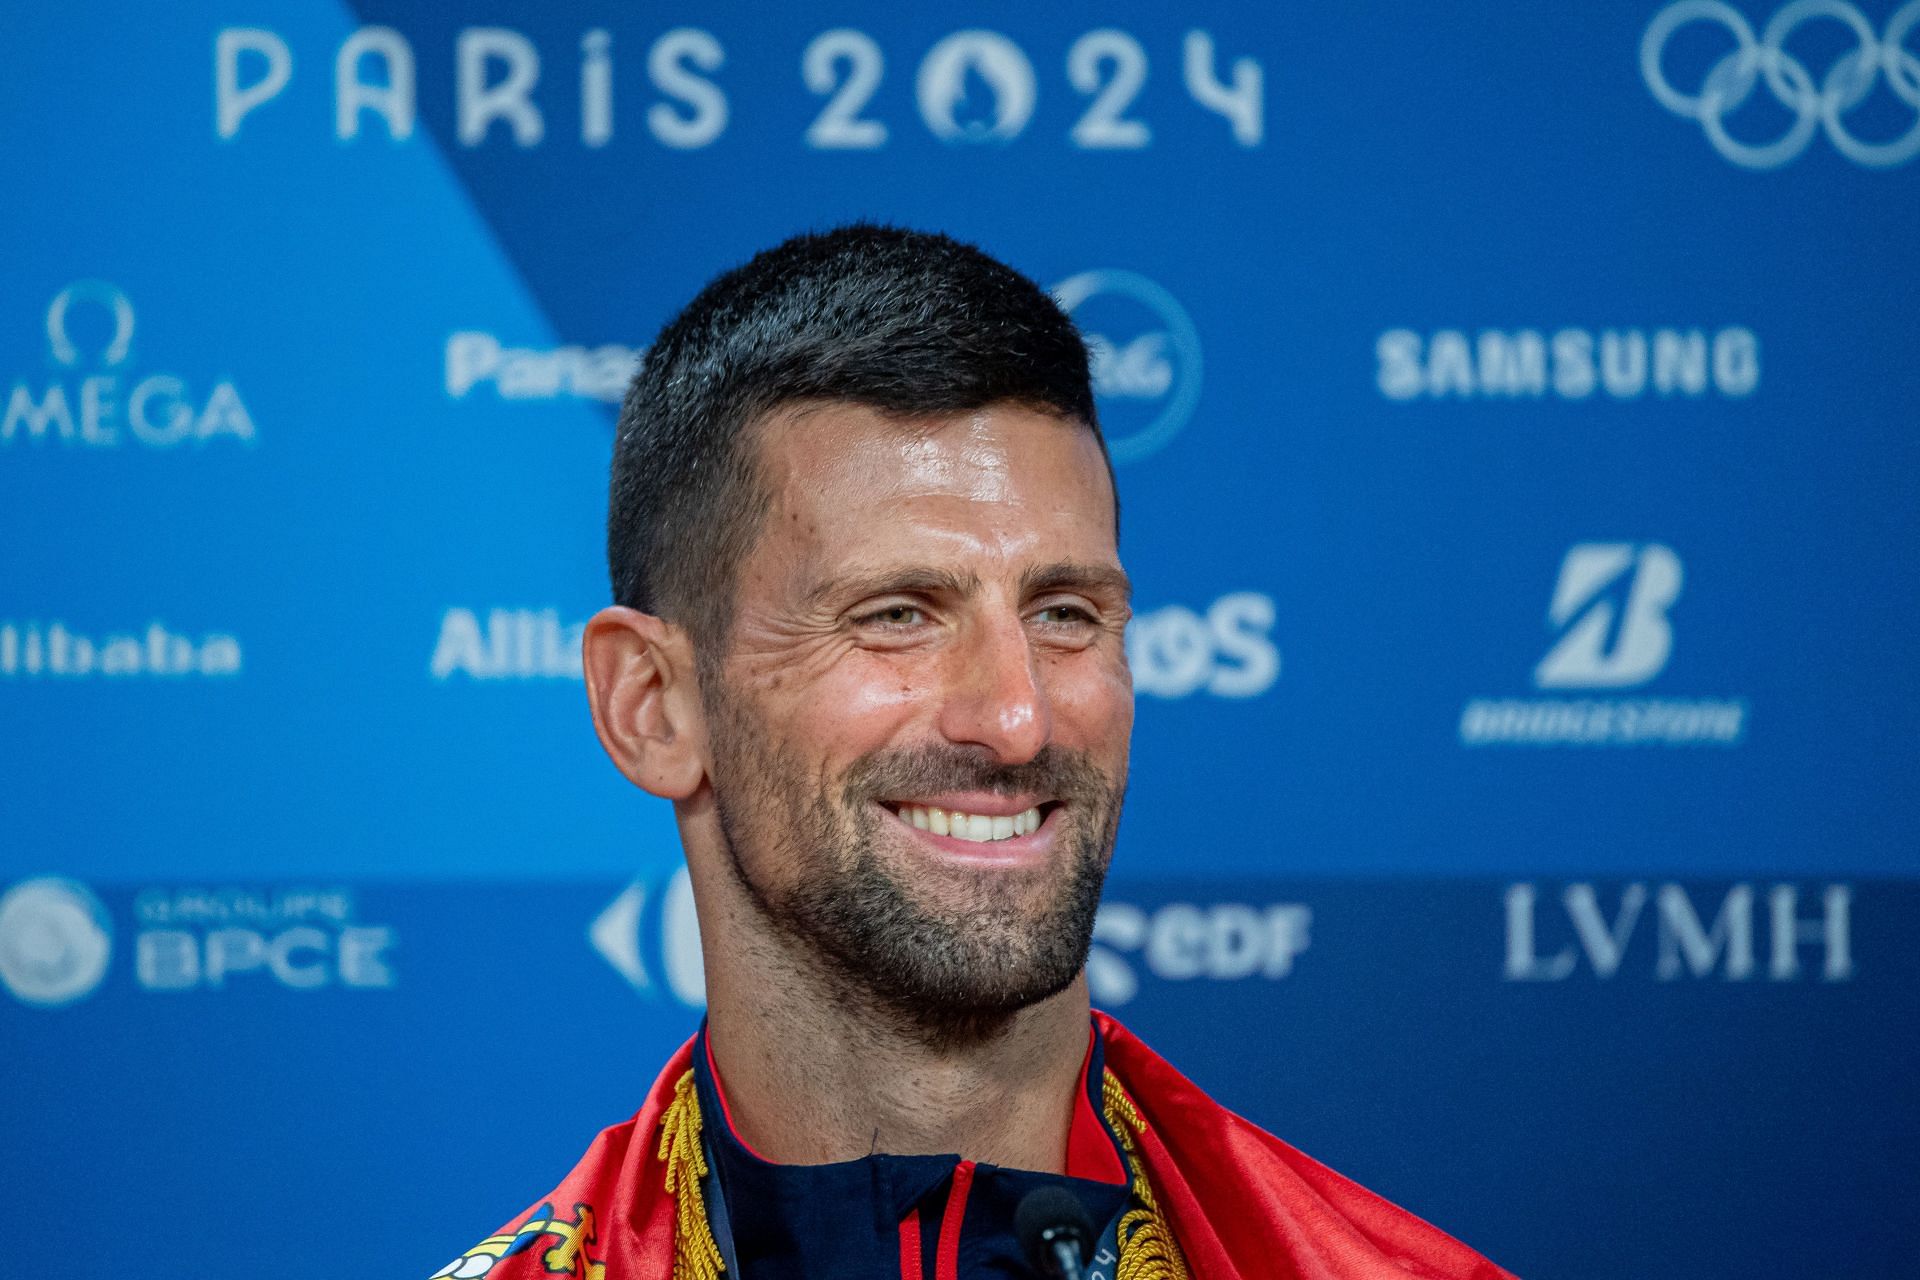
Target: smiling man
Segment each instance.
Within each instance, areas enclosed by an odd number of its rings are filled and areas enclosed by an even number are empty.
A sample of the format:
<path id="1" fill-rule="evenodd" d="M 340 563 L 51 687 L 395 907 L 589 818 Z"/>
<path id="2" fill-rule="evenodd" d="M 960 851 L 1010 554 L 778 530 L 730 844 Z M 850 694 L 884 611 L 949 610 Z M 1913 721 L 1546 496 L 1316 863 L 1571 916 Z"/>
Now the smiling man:
<path id="1" fill-rule="evenodd" d="M 1118 506 L 1079 334 L 1040 288 L 997 261 L 942 236 L 860 226 L 790 240 L 712 282 L 659 336 L 625 400 L 614 458 L 608 549 L 615 601 L 587 627 L 584 667 L 600 742 L 628 779 L 674 804 L 700 918 L 709 1004 L 706 1025 L 667 1065 L 635 1118 L 605 1131 L 559 1187 L 438 1275 L 647 1279 L 891 1277 L 930 1280 L 1058 1274 L 1076 1252 L 1097 1277 L 1503 1277 L 1477 1254 L 1216 1105 L 1111 1019 L 1091 1012 L 1083 969 L 1125 790 L 1133 702 L 1123 643 L 1130 588 L 1117 551 Z"/>

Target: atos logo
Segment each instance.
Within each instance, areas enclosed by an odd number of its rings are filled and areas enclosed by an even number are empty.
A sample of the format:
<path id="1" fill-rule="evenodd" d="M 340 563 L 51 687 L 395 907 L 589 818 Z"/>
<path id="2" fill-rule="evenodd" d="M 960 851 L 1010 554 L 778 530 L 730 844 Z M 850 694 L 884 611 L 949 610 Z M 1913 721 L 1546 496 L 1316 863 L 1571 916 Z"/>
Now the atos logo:
<path id="1" fill-rule="evenodd" d="M 1284 903 L 1258 907 L 1233 902 L 1202 906 L 1177 901 L 1150 911 L 1125 902 L 1107 902 L 1098 911 L 1086 970 L 1093 1002 L 1111 1008 L 1126 1004 L 1140 994 L 1141 978 L 1133 956 L 1152 978 L 1175 982 L 1201 980 L 1230 981 L 1261 977 L 1272 981 L 1286 977 L 1310 943 L 1311 909 L 1302 904 Z"/>
<path id="2" fill-rule="evenodd" d="M 1268 691 L 1279 677 L 1282 657 L 1270 634 L 1277 613 L 1272 598 L 1256 592 L 1238 592 L 1222 596 L 1202 614 L 1178 604 L 1136 614 L 1127 629 L 1126 647 L 1136 693 L 1173 700 L 1203 691 L 1222 698 L 1252 698 Z"/>
<path id="3" fill-rule="evenodd" d="M 137 377 L 129 371 L 136 325 L 135 311 L 126 294 L 112 284 L 85 280 L 65 287 L 52 299 L 44 320 L 51 361 L 59 371 L 37 389 L 26 377 L 14 380 L 0 422 L 0 449 L 25 439 L 37 445 L 51 438 L 67 446 L 113 449 L 129 439 L 148 448 L 167 449 L 189 442 L 202 446 L 222 436 L 250 444 L 256 435 L 253 421 L 234 383 L 220 379 L 203 399 L 194 394 L 186 378 L 161 371 Z"/>
<path id="4" fill-rule="evenodd" d="M 587 929 L 588 943 L 637 991 L 649 996 L 667 998 L 689 1007 L 704 1008 L 706 997 L 699 925 L 688 871 L 683 866 L 659 886 L 640 880 L 633 881 L 596 916 Z"/>
<path id="5" fill-rule="evenodd" d="M 105 977 L 112 951 L 112 929 L 108 915 L 96 897 L 82 884 L 54 876 L 21 881 L 0 898 L 0 981 L 14 997 L 30 1005 L 55 1008 L 91 995 Z"/>
<path id="6" fill-rule="evenodd" d="M 1680 558 L 1661 544 L 1582 543 L 1566 552 L 1548 610 L 1548 624 L 1562 633 L 1534 669 L 1533 684 L 1542 690 L 1619 690 L 1647 684 L 1664 672 L 1673 650 L 1674 630 L 1668 614 L 1680 596 L 1683 578 Z M 1747 715 L 1746 701 L 1735 698 L 1589 698 L 1474 698 L 1463 709 L 1458 732 L 1463 745 L 1603 746 L 1608 745 L 1735 745 L 1744 738 Z"/>
<path id="7" fill-rule="evenodd" d="M 1616 688 L 1644 684 L 1662 671 L 1671 652 L 1672 630 L 1665 614 L 1681 593 L 1682 571 L 1678 557 L 1665 545 L 1579 544 L 1567 552 L 1549 613 L 1551 623 L 1566 632 L 1536 668 L 1534 680 L 1540 688 Z M 1616 620 L 1616 604 L 1603 593 L 1631 570 L 1624 606 Z"/>
<path id="8" fill-rule="evenodd" d="M 1036 78 L 1032 65 L 1021 48 L 1006 37 L 990 31 L 970 30 L 953 33 L 937 43 L 922 61 L 916 81 L 916 98 L 923 117 L 936 136 L 949 143 L 1004 143 L 1018 136 L 1032 115 L 1036 98 Z"/>
<path id="9" fill-rule="evenodd" d="M 1082 272 L 1058 284 L 1052 291 L 1061 308 L 1074 318 L 1085 337 L 1103 428 L 1110 454 L 1116 463 L 1132 462 L 1158 451 L 1175 437 L 1191 417 L 1199 399 L 1202 374 L 1201 344 L 1196 328 L 1182 305 L 1158 283 L 1138 274 L 1117 268 Z"/>

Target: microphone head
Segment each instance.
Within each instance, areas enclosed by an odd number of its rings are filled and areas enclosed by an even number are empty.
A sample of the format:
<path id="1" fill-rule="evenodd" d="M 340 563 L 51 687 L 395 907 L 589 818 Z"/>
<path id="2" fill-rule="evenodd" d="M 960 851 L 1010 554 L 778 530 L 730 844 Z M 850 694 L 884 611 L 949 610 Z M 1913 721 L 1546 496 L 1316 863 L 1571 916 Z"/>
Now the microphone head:
<path id="1" fill-rule="evenodd" d="M 1057 1276 L 1061 1274 L 1055 1251 L 1056 1243 L 1071 1240 L 1080 1259 L 1087 1258 L 1094 1240 L 1095 1228 L 1085 1208 L 1076 1195 L 1058 1185 L 1046 1185 L 1029 1192 L 1017 1206 L 1014 1222 L 1016 1236 L 1029 1263 L 1044 1276 Z"/>

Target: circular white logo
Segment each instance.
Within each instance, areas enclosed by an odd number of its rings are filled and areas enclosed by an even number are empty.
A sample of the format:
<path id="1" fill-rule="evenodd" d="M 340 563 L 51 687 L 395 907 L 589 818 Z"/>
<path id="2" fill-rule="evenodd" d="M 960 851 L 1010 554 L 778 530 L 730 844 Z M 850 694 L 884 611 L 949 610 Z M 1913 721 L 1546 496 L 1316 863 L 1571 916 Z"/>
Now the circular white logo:
<path id="1" fill-rule="evenodd" d="M 915 92 L 925 124 L 938 138 L 951 143 L 1007 142 L 1018 136 L 1031 118 L 1036 98 L 1036 79 L 1033 67 L 1020 47 L 995 31 L 967 30 L 947 36 L 930 49 L 919 67 Z"/>
<path id="2" fill-rule="evenodd" d="M 1903 164 L 1920 152 L 1920 57 L 1904 43 L 1920 21 L 1920 0 L 1913 0 L 1890 17 L 1883 35 L 1877 37 L 1865 16 L 1846 0 L 1794 0 L 1776 13 L 1757 37 L 1744 15 L 1722 0 L 1679 0 L 1658 13 L 1643 36 L 1640 53 L 1642 76 L 1659 104 L 1678 115 L 1698 121 L 1715 149 L 1735 164 L 1754 169 L 1774 169 L 1798 157 L 1821 128 L 1839 152 L 1862 166 L 1882 168 Z M 1667 44 L 1678 30 L 1697 23 L 1721 27 L 1734 44 L 1705 74 L 1696 93 L 1685 93 L 1673 86 L 1662 66 Z M 1916 121 L 1903 135 L 1877 142 L 1851 133 L 1843 117 L 1866 100 L 1883 77 L 1890 94 L 1915 111 Z M 1724 118 L 1741 107 L 1762 86 L 1793 118 L 1781 136 L 1771 142 L 1749 143 L 1732 137 Z M 1784 47 L 1789 38 L 1805 24 L 1823 19 L 1843 27 L 1854 43 L 1818 75 Z"/>
<path id="3" fill-rule="evenodd" d="M 1169 292 L 1150 279 L 1128 270 L 1104 269 L 1080 273 L 1055 286 L 1052 291 L 1061 308 L 1074 317 L 1087 343 L 1093 381 L 1109 451 L 1115 463 L 1132 462 L 1160 450 L 1181 430 L 1192 415 L 1200 394 L 1202 366 L 1199 336 L 1184 308 Z"/>
<path id="4" fill-rule="evenodd" d="M 46 317 L 46 326 L 51 354 L 62 365 L 73 366 L 80 362 L 80 350 L 69 331 L 69 313 L 75 303 L 86 302 L 107 310 L 111 318 L 112 332 L 102 346 L 100 363 L 110 366 L 121 364 L 128 355 L 135 327 L 134 311 L 125 294 L 112 284 L 96 280 L 87 280 L 70 284 L 52 299 Z"/>
<path id="5" fill-rule="evenodd" d="M 0 980 L 14 996 L 27 1003 L 47 1007 L 67 1004 L 92 992 L 105 976 L 111 951 L 111 923 L 103 907 L 88 889 L 73 881 L 51 876 L 22 881 L 0 898 Z"/>

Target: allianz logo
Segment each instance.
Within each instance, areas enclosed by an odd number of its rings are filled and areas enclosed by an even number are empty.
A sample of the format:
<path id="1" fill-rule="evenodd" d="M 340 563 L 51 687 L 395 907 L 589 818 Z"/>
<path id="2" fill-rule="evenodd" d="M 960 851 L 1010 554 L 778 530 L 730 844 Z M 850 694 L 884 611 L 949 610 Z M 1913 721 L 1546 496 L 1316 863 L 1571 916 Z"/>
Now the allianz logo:
<path id="1" fill-rule="evenodd" d="M 1202 692 L 1221 698 L 1246 699 L 1268 692 L 1281 674 L 1281 654 L 1270 633 L 1276 618 L 1275 602 L 1268 595 L 1247 591 L 1222 596 L 1201 611 L 1177 604 L 1136 613 L 1126 632 L 1126 650 L 1137 694 L 1177 700 Z"/>
<path id="2" fill-rule="evenodd" d="M 1552 894 L 1533 882 L 1514 882 L 1505 891 L 1505 980 L 1512 982 L 1561 982 L 1583 971 L 1604 982 L 1629 971 L 1665 982 L 1693 979 L 1792 981 L 1817 976 L 1822 982 L 1846 982 L 1855 976 L 1851 939 L 1852 887 L 1834 883 L 1810 893 L 1789 882 L 1761 889 L 1750 883 L 1735 883 L 1714 897 L 1669 881 L 1651 888 L 1638 880 L 1606 892 L 1591 882 L 1571 882 Z"/>
<path id="3" fill-rule="evenodd" d="M 462 331 L 450 334 L 445 345 L 443 378 L 449 398 L 459 400 L 482 388 L 503 400 L 532 401 L 575 399 L 620 403 L 645 350 L 613 343 L 596 346 L 517 347 L 504 345 L 495 335 L 482 331 Z"/>
<path id="4" fill-rule="evenodd" d="M 0 679 L 31 679 L 232 677 L 241 673 L 243 657 L 239 640 L 230 634 L 215 632 L 196 637 L 171 631 L 162 621 L 153 621 L 143 630 L 91 634 L 75 630 L 62 621 L 49 622 L 0 620 Z"/>
<path id="5" fill-rule="evenodd" d="M 12 381 L 0 421 L 0 446 L 57 444 L 107 450 L 131 442 L 153 449 L 168 449 L 190 443 L 200 447 L 222 439 L 252 444 L 256 426 L 234 382 L 218 378 L 204 397 L 197 395 L 188 379 L 171 371 L 136 374 L 133 343 L 137 317 L 129 297 L 114 284 L 88 279 L 68 285 L 53 297 L 44 318 L 50 361 L 58 372 L 43 381 L 21 376 Z"/>
<path id="6" fill-rule="evenodd" d="M 133 897 L 133 979 L 144 992 L 212 991 L 262 984 L 295 990 L 391 988 L 397 982 L 388 955 L 397 941 L 393 928 L 357 921 L 353 896 L 344 889 L 294 886 L 279 888 L 148 887 Z M 108 979 L 115 948 L 115 923 L 109 911 L 86 885 L 63 877 L 40 876 L 17 883 L 0 896 L 0 985 L 21 1003 L 44 1008 L 64 1007 L 93 994 Z"/>
<path id="7" fill-rule="evenodd" d="M 1284 979 L 1310 944 L 1311 909 L 1303 904 L 1280 903 L 1259 907 L 1238 903 L 1195 904 L 1177 901 L 1152 909 L 1112 900 L 1099 907 L 1086 971 L 1094 1003 L 1113 1008 L 1130 1002 L 1141 992 L 1142 968 L 1150 979 L 1173 982 Z M 660 884 L 637 878 L 605 906 L 587 926 L 587 942 L 636 992 L 692 1007 L 705 1007 L 706 997 L 699 927 L 689 874 L 683 866 Z"/>
<path id="8" fill-rule="evenodd" d="M 1597 394 L 1628 401 L 1651 391 L 1658 397 L 1695 399 L 1711 394 L 1740 399 L 1756 391 L 1761 375 L 1759 340 L 1750 327 L 1732 326 L 1710 331 L 1701 328 L 1611 329 L 1562 328 L 1549 334 L 1536 329 L 1436 330 L 1429 334 L 1402 328 L 1382 332 L 1376 344 L 1376 383 L 1383 397 L 1397 401 L 1483 398 L 1584 400 Z"/>
<path id="9" fill-rule="evenodd" d="M 581 650 L 585 622 L 564 622 L 556 609 L 494 607 L 483 611 L 457 606 L 444 610 L 429 667 L 433 679 L 444 682 L 462 678 L 485 681 L 553 679 L 583 680 Z"/>

